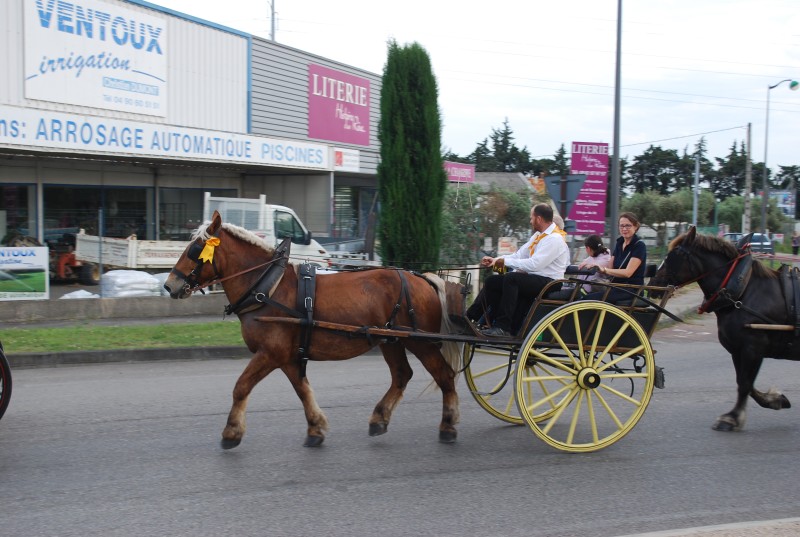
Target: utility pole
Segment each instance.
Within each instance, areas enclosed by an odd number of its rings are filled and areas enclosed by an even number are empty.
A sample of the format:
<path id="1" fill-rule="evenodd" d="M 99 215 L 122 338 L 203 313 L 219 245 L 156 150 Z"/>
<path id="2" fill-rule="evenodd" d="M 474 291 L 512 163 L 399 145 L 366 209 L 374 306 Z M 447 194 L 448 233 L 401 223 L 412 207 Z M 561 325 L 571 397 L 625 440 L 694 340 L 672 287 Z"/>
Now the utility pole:
<path id="1" fill-rule="evenodd" d="M 270 7 L 271 15 L 270 19 L 271 23 L 270 30 L 270 38 L 274 43 L 275 39 L 275 0 L 270 0 Z"/>
<path id="2" fill-rule="evenodd" d="M 696 227 L 698 223 L 698 208 L 699 186 L 699 176 L 700 156 L 699 149 L 695 154 L 695 169 L 694 178 L 693 201 L 693 208 L 692 225 Z"/>
<path id="3" fill-rule="evenodd" d="M 751 230 L 751 206 L 752 202 L 751 198 L 752 190 L 752 169 L 751 146 L 751 123 L 748 123 L 747 128 L 747 139 L 746 166 L 745 185 L 744 208 L 744 212 L 742 226 L 742 235 L 748 234 Z"/>
<path id="4" fill-rule="evenodd" d="M 612 241 L 616 238 L 618 219 L 620 195 L 620 184 L 621 180 L 619 150 L 620 152 L 620 116 L 621 72 L 621 40 L 622 18 L 622 0 L 618 0 L 616 48 L 615 100 L 614 113 L 613 151 L 612 160 L 612 173 L 610 191 L 610 215 L 609 236 Z"/>

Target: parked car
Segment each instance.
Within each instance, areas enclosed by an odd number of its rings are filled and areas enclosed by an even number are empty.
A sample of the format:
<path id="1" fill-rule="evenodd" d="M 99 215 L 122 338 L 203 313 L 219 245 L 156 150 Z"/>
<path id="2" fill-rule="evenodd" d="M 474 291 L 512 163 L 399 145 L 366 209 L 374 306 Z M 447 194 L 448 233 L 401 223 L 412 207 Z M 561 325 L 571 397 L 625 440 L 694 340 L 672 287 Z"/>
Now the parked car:
<path id="1" fill-rule="evenodd" d="M 750 242 L 752 252 L 771 254 L 774 254 L 774 246 L 768 236 L 760 233 L 754 233 Z M 737 244 L 742 237 L 742 233 L 726 233 L 723 237 Z"/>

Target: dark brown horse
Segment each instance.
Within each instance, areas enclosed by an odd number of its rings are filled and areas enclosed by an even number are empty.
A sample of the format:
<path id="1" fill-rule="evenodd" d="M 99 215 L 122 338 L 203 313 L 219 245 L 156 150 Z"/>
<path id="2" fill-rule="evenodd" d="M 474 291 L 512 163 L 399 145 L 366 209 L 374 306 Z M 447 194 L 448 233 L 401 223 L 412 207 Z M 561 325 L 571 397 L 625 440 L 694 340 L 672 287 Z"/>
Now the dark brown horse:
<path id="1" fill-rule="evenodd" d="M 649 284 L 657 286 L 675 285 L 680 286 L 689 282 L 697 281 L 705 296 L 704 310 L 716 313 L 719 341 L 730 354 L 735 368 L 738 389 L 736 403 L 732 410 L 720 416 L 712 427 L 717 431 L 738 431 L 745 425 L 747 397 L 751 397 L 762 407 L 778 410 L 791 407 L 789 400 L 774 388 L 765 393 L 755 389 L 755 380 L 765 357 L 800 361 L 800 340 L 792 330 L 773 330 L 778 325 L 792 325 L 795 321 L 787 318 L 787 308 L 777 271 L 768 268 L 753 258 L 749 252 L 740 252 L 733 243 L 717 237 L 697 234 L 694 227 L 676 238 L 670 243 L 668 255 Z"/>
<path id="2" fill-rule="evenodd" d="M 278 279 L 265 291 L 253 291 L 269 266 L 283 258 L 254 234 L 242 228 L 222 222 L 216 211 L 210 222 L 194 232 L 192 241 L 174 267 L 164 286 L 173 298 L 187 298 L 195 291 L 212 282 L 219 282 L 232 305 L 239 304 L 242 298 L 252 298 L 246 307 L 236 308 L 244 341 L 254 355 L 237 381 L 233 391 L 233 403 L 222 437 L 222 448 L 237 447 L 246 431 L 245 411 L 249 395 L 256 384 L 277 368 L 282 370 L 291 383 L 303 405 L 308 425 L 305 446 L 318 446 L 323 442 L 328 425 L 326 417 L 316 402 L 298 352 L 303 334 L 299 316 L 294 313 L 298 292 L 298 266 L 277 267 Z M 428 333 L 450 333 L 452 327 L 448 318 L 444 282 L 434 274 L 419 275 L 395 269 L 368 270 L 317 275 L 312 320 L 337 326 L 390 328 L 403 331 L 417 330 Z M 353 332 L 312 328 L 308 347 L 309 360 L 342 360 L 356 357 L 379 345 L 391 373 L 391 386 L 376 406 L 369 420 L 369 435 L 374 436 L 386 433 L 391 416 L 412 376 L 405 350 L 412 352 L 422 363 L 442 392 L 443 410 L 438 439 L 443 442 L 455 442 L 459 415 L 455 381 L 461 354 L 456 343 L 409 337 L 366 337 Z"/>

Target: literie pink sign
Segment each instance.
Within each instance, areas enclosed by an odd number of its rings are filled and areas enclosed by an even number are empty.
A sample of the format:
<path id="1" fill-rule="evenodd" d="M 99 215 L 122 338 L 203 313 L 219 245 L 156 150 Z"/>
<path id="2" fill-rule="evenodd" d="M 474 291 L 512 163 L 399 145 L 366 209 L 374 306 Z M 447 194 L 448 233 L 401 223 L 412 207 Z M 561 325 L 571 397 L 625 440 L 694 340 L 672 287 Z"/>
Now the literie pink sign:
<path id="1" fill-rule="evenodd" d="M 369 80 L 317 65 L 309 64 L 308 69 L 308 138 L 369 146 L 370 89 Z"/>
<path id="2" fill-rule="evenodd" d="M 605 230 L 606 193 L 608 173 L 608 143 L 599 143 L 572 142 L 571 174 L 586 174 L 586 179 L 577 199 L 570 210 L 569 219 L 576 221 L 576 228 L 574 233 L 583 235 L 594 234 L 603 235 Z"/>

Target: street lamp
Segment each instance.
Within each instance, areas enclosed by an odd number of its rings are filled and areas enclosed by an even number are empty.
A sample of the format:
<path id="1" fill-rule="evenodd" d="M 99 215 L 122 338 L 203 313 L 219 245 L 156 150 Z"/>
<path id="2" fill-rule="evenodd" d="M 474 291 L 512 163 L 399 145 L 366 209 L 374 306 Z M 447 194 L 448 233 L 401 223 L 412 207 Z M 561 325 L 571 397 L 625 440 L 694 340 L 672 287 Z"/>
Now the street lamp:
<path id="1" fill-rule="evenodd" d="M 785 82 L 789 82 L 789 89 L 794 91 L 800 88 L 800 82 L 790 79 L 784 79 L 773 85 L 768 85 L 766 107 L 765 137 L 764 156 L 763 185 L 763 196 L 761 208 L 761 232 L 766 235 L 767 212 L 767 208 L 769 196 L 768 173 L 767 163 L 768 143 L 769 121 L 770 97 L 770 91 Z"/>

